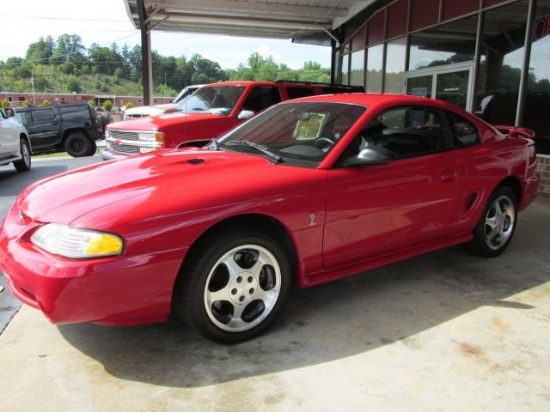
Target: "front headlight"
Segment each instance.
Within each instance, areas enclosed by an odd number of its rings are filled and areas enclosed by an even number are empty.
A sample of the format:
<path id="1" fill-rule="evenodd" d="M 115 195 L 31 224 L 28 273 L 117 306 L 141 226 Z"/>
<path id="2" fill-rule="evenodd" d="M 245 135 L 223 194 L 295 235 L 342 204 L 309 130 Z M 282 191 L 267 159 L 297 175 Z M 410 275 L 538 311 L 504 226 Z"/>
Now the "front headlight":
<path id="1" fill-rule="evenodd" d="M 148 142 L 155 142 L 163 145 L 164 143 L 164 133 L 160 132 L 156 131 L 158 132 L 138 132 L 138 140 Z"/>
<path id="2" fill-rule="evenodd" d="M 35 231 L 31 238 L 31 242 L 37 246 L 51 253 L 69 258 L 91 258 L 118 255 L 122 253 L 124 245 L 123 239 L 114 234 L 79 228 L 61 224 L 51 223 L 44 226 Z"/>

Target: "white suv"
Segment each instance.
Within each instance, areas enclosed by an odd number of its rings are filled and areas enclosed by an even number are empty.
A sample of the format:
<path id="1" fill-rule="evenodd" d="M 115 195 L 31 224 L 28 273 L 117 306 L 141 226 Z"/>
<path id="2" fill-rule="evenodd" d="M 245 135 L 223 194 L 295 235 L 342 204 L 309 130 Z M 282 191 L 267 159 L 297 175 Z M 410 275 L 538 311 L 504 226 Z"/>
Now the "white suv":
<path id="1" fill-rule="evenodd" d="M 28 171 L 31 167 L 31 147 L 28 133 L 25 127 L 14 118 L 7 116 L 4 110 L 0 109 L 0 166 L 12 163 L 17 171 Z"/>

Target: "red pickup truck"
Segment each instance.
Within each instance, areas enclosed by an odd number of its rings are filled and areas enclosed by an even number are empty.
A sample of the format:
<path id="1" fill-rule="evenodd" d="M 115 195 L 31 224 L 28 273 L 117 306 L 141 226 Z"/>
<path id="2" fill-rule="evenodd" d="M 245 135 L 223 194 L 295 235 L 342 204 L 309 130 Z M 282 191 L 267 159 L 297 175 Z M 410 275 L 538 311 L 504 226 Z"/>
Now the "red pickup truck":
<path id="1" fill-rule="evenodd" d="M 177 111 L 173 113 L 118 122 L 109 124 L 106 129 L 106 148 L 100 153 L 103 160 L 124 158 L 129 155 L 144 153 L 161 148 L 176 148 L 182 145 L 203 145 L 206 141 L 217 137 L 270 106 L 286 100 L 302 97 L 325 94 L 357 92 L 364 92 L 361 86 L 349 86 L 333 84 L 283 81 L 234 81 L 209 84 L 201 87 L 198 91 L 182 100 Z"/>

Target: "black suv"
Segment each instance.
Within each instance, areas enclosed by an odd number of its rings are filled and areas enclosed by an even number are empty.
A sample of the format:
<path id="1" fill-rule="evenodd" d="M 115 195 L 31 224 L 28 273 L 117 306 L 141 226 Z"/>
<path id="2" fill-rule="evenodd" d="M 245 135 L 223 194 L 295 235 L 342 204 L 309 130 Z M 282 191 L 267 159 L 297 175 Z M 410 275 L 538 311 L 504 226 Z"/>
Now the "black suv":
<path id="1" fill-rule="evenodd" d="M 63 104 L 15 108 L 15 118 L 25 126 L 30 136 L 33 154 L 65 152 L 74 157 L 93 156 L 97 150 L 96 141 L 102 138 L 101 129 L 98 125 L 97 118 L 94 108 L 87 103 L 61 103 Z"/>

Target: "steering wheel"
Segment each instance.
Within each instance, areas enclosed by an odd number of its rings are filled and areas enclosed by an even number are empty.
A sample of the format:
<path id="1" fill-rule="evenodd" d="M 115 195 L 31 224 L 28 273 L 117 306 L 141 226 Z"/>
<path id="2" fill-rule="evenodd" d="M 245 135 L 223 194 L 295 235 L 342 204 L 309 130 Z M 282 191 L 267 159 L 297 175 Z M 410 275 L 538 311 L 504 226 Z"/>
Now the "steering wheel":
<path id="1" fill-rule="evenodd" d="M 332 139 L 327 137 L 319 137 L 314 141 L 313 146 L 320 149 L 327 149 L 331 147 L 337 143 Z"/>

